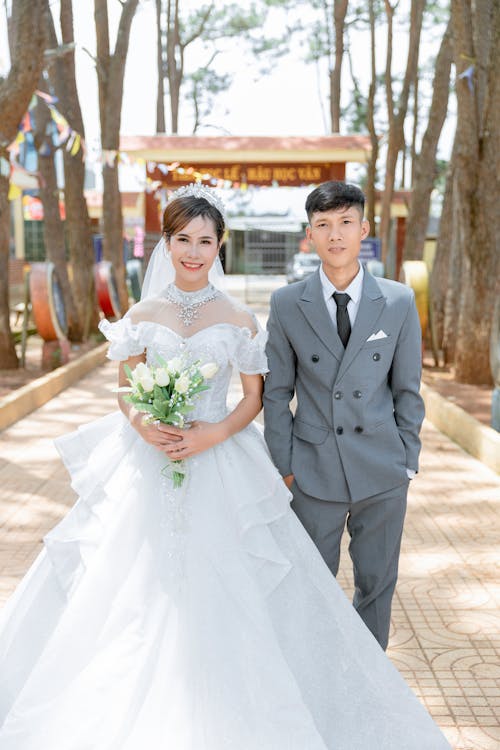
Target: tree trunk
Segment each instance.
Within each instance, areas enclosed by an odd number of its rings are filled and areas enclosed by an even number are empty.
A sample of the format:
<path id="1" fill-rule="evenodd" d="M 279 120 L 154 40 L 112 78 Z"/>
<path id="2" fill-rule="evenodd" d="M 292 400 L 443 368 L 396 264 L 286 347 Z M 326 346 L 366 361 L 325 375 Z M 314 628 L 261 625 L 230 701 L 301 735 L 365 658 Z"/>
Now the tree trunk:
<path id="1" fill-rule="evenodd" d="M 171 129 L 173 134 L 178 134 L 178 125 L 180 94 L 180 90 L 183 77 L 184 53 L 184 47 L 181 43 L 180 35 L 179 16 L 179 0 L 173 0 L 174 7 L 172 9 L 172 0 L 168 0 L 167 17 L 167 46 L 166 50 L 167 66 L 167 71 L 169 87 L 171 118 Z"/>
<path id="2" fill-rule="evenodd" d="M 14 369 L 18 367 L 18 360 L 11 333 L 9 315 L 9 276 L 10 232 L 9 177 L 3 173 L 8 170 L 9 154 L 7 147 L 14 139 L 17 133 L 18 125 L 27 109 L 31 97 L 39 79 L 43 64 L 43 54 L 46 36 L 46 14 L 50 12 L 46 0 L 41 0 L 34 4 L 29 0 L 14 0 L 13 11 L 16 20 L 11 67 L 8 76 L 0 82 L 0 185 L 0 369 Z"/>
<path id="3" fill-rule="evenodd" d="M 66 235 L 72 269 L 72 286 L 79 319 L 84 339 L 88 338 L 90 329 L 97 327 L 98 317 L 95 294 L 93 269 L 95 260 L 90 220 L 84 192 L 85 171 L 84 152 L 82 147 L 73 155 L 64 149 L 63 154 L 65 183 Z M 61 110 L 76 131 L 84 138 L 85 132 L 76 83 L 74 51 L 69 51 L 63 59 L 59 59 L 50 72 L 59 98 Z M 74 41 L 72 0 L 61 0 L 60 15 L 61 36 L 63 44 L 70 44 Z"/>
<path id="4" fill-rule="evenodd" d="M 43 205 L 44 215 L 44 242 L 48 259 L 54 264 L 63 295 L 68 324 L 68 337 L 72 340 L 81 340 L 82 332 L 68 274 L 65 245 L 64 226 L 60 217 L 59 204 L 59 195 L 54 158 L 55 151 L 53 146 L 52 135 L 47 135 L 48 130 L 52 133 L 50 113 L 45 103 L 39 100 L 35 109 L 36 127 L 34 134 L 34 140 L 38 153 L 38 167 L 42 178 L 39 190 L 39 195 Z M 45 86 L 43 78 L 39 81 L 39 89 L 43 90 Z"/>
<path id="5" fill-rule="evenodd" d="M 8 177 L 0 176 L 0 247 L 1 251 L 0 260 L 0 369 L 16 369 L 18 365 L 18 360 L 10 328 L 9 309 L 9 250 L 10 228 L 10 204 L 8 199 L 9 181 Z"/>
<path id="6" fill-rule="evenodd" d="M 103 249 L 103 257 L 112 263 L 118 286 L 120 305 L 123 314 L 128 308 L 128 293 L 126 285 L 125 263 L 123 256 L 123 222 L 121 202 L 121 195 L 119 189 L 118 165 L 116 161 L 111 165 L 103 165 L 103 232 L 104 236 Z"/>
<path id="7" fill-rule="evenodd" d="M 394 8 L 385 0 L 388 22 L 388 39 L 386 71 L 385 75 L 387 92 L 389 129 L 386 162 L 384 190 L 382 194 L 381 211 L 380 234 L 382 245 L 382 260 L 386 262 L 390 242 L 391 224 L 391 208 L 395 182 L 395 176 L 398 156 L 404 142 L 404 124 L 407 112 L 411 83 L 415 78 L 418 65 L 418 57 L 425 0 L 412 0 L 411 4 L 408 54 L 405 73 L 401 92 L 398 103 L 397 115 L 395 111 L 392 88 L 392 23 Z"/>
<path id="8" fill-rule="evenodd" d="M 158 75 L 157 88 L 156 126 L 156 133 L 166 133 L 165 120 L 164 85 L 163 41 L 162 26 L 161 20 L 162 12 L 162 0 L 156 0 L 157 41 L 157 71 Z"/>
<path id="9" fill-rule="evenodd" d="M 376 38 L 374 0 L 369 0 L 370 49 L 371 63 L 371 79 L 368 96 L 367 105 L 367 124 L 370 137 L 371 147 L 371 153 L 367 168 L 367 184 L 366 188 L 367 206 L 366 216 L 370 224 L 370 235 L 374 237 L 377 233 L 377 229 L 375 221 L 375 189 L 377 170 L 377 164 L 379 147 L 379 143 L 375 125 L 375 100 L 377 85 L 377 79 L 375 50 Z"/>
<path id="10" fill-rule="evenodd" d="M 435 257 L 429 284 L 432 325 L 434 329 L 434 335 L 438 349 L 442 350 L 445 363 L 449 363 L 453 358 L 456 328 L 461 273 L 457 266 L 456 249 L 453 243 L 453 154 L 452 154 L 447 175 L 441 215 L 439 235 L 437 240 Z"/>
<path id="11" fill-rule="evenodd" d="M 498 198 L 500 167 L 499 141 L 500 79 L 498 73 L 498 61 L 500 54 L 500 7 L 496 0 L 478 0 L 473 7 L 465 0 L 452 0 L 452 14 L 455 43 L 455 62 L 457 69 L 457 151 L 454 199 L 456 222 L 454 239 L 462 256 L 462 287 L 455 362 L 455 376 L 458 381 L 479 384 L 492 382 L 489 358 L 489 350 L 494 302 L 500 291 L 499 277 Z M 472 60 L 478 61 L 470 76 L 470 65 Z"/>
<path id="12" fill-rule="evenodd" d="M 430 199 L 436 176 L 436 155 L 440 136 L 447 112 L 450 76 L 453 50 L 450 19 L 441 43 L 440 49 L 437 57 L 433 85 L 433 94 L 426 131 L 423 137 L 421 151 L 415 163 L 413 187 L 408 218 L 403 255 L 405 260 L 418 260 L 422 258 L 427 229 L 429 215 Z"/>
<path id="13" fill-rule="evenodd" d="M 418 156 L 417 155 L 417 139 L 419 127 L 419 75 L 417 69 L 417 74 L 413 84 L 413 115 L 412 134 L 410 150 L 410 162 L 411 166 L 410 181 L 410 185 L 413 189 L 415 183 L 416 175 L 415 173 Z"/>
<path id="14" fill-rule="evenodd" d="M 95 0 L 95 18 L 97 49 L 97 63 L 102 152 L 113 152 L 103 164 L 103 256 L 112 263 L 116 276 L 120 305 L 124 313 L 128 308 L 128 296 L 123 255 L 123 222 L 118 177 L 118 155 L 125 65 L 132 21 L 139 0 L 127 0 L 122 3 L 122 9 L 114 53 L 110 54 L 107 0 Z"/>
<path id="15" fill-rule="evenodd" d="M 330 103 L 331 123 L 332 133 L 340 133 L 341 101 L 341 77 L 344 48 L 344 23 L 348 4 L 348 0 L 334 0 L 334 6 L 333 10 L 334 16 L 335 42 L 335 62 L 333 70 L 330 71 Z"/>

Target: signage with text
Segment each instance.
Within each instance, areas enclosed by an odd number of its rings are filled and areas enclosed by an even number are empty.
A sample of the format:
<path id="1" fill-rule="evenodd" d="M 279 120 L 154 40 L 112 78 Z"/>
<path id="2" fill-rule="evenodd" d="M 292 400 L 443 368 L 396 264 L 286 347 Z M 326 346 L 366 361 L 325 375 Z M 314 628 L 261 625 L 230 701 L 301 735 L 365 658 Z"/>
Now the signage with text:
<path id="1" fill-rule="evenodd" d="M 345 179 L 345 165 L 341 163 L 292 163 L 196 164 L 190 163 L 183 173 L 179 173 L 178 169 L 165 172 L 161 165 L 148 168 L 147 175 L 151 180 L 161 182 L 162 186 L 175 188 L 193 181 L 193 172 L 209 174 L 210 178 L 202 181 L 208 183 L 214 179 L 228 181 L 232 183 L 266 186 L 270 186 L 277 183 L 281 186 L 298 186 L 319 183 L 333 179 Z"/>

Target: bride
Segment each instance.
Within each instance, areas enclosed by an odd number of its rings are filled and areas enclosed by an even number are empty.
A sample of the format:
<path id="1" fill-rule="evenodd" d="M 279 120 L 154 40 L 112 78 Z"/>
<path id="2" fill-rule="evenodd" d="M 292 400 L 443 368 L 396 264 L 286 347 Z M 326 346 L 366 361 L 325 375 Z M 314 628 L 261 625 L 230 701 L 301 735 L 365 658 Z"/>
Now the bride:
<path id="1" fill-rule="evenodd" d="M 44 549 L 4 609 L 0 622 L 0 747 L 4 750 L 407 750 L 446 750 L 448 743 L 354 611 L 290 507 L 291 496 L 268 455 L 261 433 L 251 422 L 261 409 L 262 376 L 266 371 L 265 336 L 253 316 L 212 284 L 224 230 L 223 208 L 213 190 L 195 185 L 177 191 L 165 210 L 163 236 L 147 272 L 144 298 L 116 323 L 103 322 L 100 327 L 110 342 L 109 358 L 120 362 L 119 384 L 126 385 L 124 366 L 178 357 L 187 362 L 216 362 L 219 370 L 197 402 L 189 430 L 149 423 L 119 394 L 119 410 L 57 441 L 80 500 L 44 540 Z M 244 397 L 231 412 L 225 405 L 232 368 L 240 373 Z M 170 460 L 184 460 L 188 468 L 182 487 L 175 489 L 164 465 Z"/>

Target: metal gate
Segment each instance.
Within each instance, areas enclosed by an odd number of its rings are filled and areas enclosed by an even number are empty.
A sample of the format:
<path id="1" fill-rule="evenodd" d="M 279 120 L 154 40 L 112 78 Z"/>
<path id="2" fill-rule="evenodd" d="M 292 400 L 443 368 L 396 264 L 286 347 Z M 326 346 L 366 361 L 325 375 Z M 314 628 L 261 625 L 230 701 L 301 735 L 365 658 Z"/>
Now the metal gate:
<path id="1" fill-rule="evenodd" d="M 266 306 L 273 290 L 285 283 L 286 265 L 299 250 L 299 244 L 303 236 L 303 232 L 291 232 L 255 229 L 245 231 L 244 238 L 245 302 L 250 303 L 260 303 Z"/>

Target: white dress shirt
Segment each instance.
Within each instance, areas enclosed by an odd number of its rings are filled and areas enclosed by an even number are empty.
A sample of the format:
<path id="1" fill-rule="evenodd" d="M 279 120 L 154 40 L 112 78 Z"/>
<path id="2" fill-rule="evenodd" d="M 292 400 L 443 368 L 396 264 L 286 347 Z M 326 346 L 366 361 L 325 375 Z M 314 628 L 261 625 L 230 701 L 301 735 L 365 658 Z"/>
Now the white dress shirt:
<path id="1" fill-rule="evenodd" d="M 339 292 L 346 293 L 350 296 L 350 300 L 347 306 L 347 309 L 351 325 L 351 330 L 354 325 L 359 307 L 361 296 L 363 283 L 364 271 L 360 262 L 359 265 L 359 271 L 346 289 L 342 290 L 338 290 L 328 278 L 321 264 L 319 271 L 320 277 L 325 303 L 335 328 L 337 327 L 336 319 L 337 307 L 336 303 L 332 296 L 334 292 Z"/>

